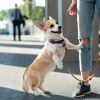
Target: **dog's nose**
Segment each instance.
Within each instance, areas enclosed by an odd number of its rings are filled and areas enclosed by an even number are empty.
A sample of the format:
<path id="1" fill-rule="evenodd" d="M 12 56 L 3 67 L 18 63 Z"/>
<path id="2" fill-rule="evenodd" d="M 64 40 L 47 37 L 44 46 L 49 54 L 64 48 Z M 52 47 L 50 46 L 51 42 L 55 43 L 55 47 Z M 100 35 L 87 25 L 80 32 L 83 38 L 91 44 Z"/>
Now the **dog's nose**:
<path id="1" fill-rule="evenodd" d="M 61 29 L 63 27 L 59 26 L 58 25 L 58 29 Z"/>

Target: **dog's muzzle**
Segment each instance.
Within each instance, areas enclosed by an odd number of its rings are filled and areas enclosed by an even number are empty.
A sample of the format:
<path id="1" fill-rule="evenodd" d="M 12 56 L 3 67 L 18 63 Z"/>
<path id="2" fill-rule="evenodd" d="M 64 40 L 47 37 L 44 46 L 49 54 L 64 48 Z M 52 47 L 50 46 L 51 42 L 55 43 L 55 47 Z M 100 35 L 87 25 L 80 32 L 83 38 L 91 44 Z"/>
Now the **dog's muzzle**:
<path id="1" fill-rule="evenodd" d="M 61 28 L 62 30 L 62 27 L 60 26 L 58 26 L 58 31 L 50 31 L 53 33 L 61 34 L 62 32 Z"/>
<path id="2" fill-rule="evenodd" d="M 56 31 L 50 31 L 53 33 L 61 34 L 63 32 L 60 30 Z"/>

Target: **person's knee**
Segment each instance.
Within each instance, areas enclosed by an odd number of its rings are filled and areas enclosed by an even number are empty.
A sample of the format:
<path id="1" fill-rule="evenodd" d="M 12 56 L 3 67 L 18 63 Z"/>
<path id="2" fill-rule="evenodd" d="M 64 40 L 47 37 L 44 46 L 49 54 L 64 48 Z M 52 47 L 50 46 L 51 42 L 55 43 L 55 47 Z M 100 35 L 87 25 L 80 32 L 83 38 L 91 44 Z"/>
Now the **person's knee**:
<path id="1" fill-rule="evenodd" d="M 85 45 L 89 44 L 90 42 L 90 38 L 83 38 L 85 39 L 81 39 L 82 44 Z"/>
<path id="2" fill-rule="evenodd" d="M 92 49 L 92 42 L 91 44 L 92 40 L 91 42 L 90 38 L 83 38 L 85 39 L 81 39 L 82 44 L 83 46 L 82 51 L 88 52 L 89 51 Z"/>

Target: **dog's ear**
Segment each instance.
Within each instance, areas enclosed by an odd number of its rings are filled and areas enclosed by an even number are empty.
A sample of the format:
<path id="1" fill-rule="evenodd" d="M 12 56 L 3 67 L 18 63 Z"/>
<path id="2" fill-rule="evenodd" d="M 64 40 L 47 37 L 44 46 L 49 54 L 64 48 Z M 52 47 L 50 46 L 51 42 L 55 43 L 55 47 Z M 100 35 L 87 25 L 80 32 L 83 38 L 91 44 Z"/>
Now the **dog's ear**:
<path id="1" fill-rule="evenodd" d="M 45 25 L 46 24 L 42 21 L 37 21 L 39 20 L 35 21 L 35 25 L 40 29 L 43 30 L 43 29 Z"/>
<path id="2" fill-rule="evenodd" d="M 53 19 L 50 15 L 49 18 L 49 20 L 52 20 Z"/>

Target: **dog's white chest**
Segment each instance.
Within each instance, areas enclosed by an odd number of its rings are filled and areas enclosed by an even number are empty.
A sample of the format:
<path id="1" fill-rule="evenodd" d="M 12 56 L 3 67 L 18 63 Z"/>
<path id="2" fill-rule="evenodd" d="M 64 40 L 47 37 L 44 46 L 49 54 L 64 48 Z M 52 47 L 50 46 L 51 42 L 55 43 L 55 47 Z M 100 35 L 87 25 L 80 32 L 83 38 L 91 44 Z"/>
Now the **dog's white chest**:
<path id="1" fill-rule="evenodd" d="M 58 55 L 58 58 L 59 56 L 62 60 L 63 58 L 65 53 L 65 49 L 62 44 L 53 44 L 48 42 L 47 41 L 46 46 L 48 49 L 48 51 L 49 49 L 51 53 L 52 52 L 54 54 Z"/>
<path id="2" fill-rule="evenodd" d="M 60 56 L 61 60 L 63 59 L 65 52 L 65 48 L 63 46 L 62 48 L 60 47 L 61 48 L 58 47 L 55 52 L 58 56 L 59 58 Z"/>

